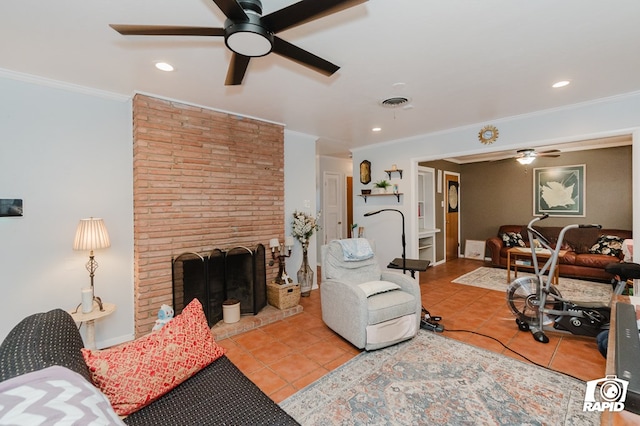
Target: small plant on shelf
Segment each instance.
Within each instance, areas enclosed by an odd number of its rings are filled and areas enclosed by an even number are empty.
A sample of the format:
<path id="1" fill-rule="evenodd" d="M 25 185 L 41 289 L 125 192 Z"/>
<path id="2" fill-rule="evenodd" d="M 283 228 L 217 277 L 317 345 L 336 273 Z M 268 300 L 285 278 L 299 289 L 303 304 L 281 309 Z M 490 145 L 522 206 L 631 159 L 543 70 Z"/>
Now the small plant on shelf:
<path id="1" fill-rule="evenodd" d="M 374 183 L 374 187 L 377 191 L 375 192 L 380 193 L 386 193 L 388 188 L 392 185 L 391 184 L 388 180 L 384 179 L 382 179 Z"/>
<path id="2" fill-rule="evenodd" d="M 375 187 L 382 188 L 386 189 L 387 187 L 391 186 L 391 184 L 388 180 L 384 179 L 382 179 L 374 183 Z"/>

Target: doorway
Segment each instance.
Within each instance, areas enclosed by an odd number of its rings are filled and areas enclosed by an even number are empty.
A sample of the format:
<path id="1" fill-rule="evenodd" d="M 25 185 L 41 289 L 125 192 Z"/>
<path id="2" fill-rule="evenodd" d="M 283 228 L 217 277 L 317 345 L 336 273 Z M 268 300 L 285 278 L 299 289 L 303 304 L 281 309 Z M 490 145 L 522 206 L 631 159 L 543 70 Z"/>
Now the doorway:
<path id="1" fill-rule="evenodd" d="M 445 235 L 445 261 L 453 260 L 459 258 L 459 250 L 460 244 L 459 240 L 460 222 L 460 174 L 444 171 L 445 188 L 444 219 Z"/>
<path id="2" fill-rule="evenodd" d="M 344 220 L 343 216 L 344 208 L 344 198 L 343 194 L 344 188 L 343 175 L 339 173 L 329 172 L 323 172 L 323 202 L 322 211 L 324 235 L 324 245 L 335 239 L 343 239 Z"/>

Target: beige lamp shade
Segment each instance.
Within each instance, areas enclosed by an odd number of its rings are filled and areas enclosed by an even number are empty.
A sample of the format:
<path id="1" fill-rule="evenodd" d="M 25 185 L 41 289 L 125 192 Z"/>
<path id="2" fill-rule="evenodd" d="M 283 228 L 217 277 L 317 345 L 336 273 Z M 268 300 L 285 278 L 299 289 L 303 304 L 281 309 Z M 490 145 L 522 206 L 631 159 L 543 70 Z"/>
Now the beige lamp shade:
<path id="1" fill-rule="evenodd" d="M 85 219 L 81 219 L 77 228 L 73 248 L 75 250 L 90 250 L 106 248 L 110 247 L 110 239 L 105 225 L 103 219 L 99 218 L 89 218 Z"/>

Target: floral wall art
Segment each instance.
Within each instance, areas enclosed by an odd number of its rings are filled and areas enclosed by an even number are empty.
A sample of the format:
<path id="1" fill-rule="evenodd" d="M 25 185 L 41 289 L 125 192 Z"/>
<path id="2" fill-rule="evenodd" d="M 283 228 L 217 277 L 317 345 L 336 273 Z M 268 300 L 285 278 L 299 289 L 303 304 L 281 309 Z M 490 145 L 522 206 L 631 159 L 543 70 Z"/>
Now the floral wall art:
<path id="1" fill-rule="evenodd" d="M 577 165 L 556 167 L 538 168 L 534 168 L 534 215 L 567 216 L 583 217 L 586 215 L 585 208 L 585 164 Z"/>

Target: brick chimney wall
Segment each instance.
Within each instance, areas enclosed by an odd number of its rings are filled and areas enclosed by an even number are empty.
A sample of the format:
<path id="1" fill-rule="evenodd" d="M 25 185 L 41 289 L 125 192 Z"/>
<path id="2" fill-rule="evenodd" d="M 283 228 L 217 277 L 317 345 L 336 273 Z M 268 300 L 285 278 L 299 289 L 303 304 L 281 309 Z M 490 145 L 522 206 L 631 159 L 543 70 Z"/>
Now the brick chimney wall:
<path id="1" fill-rule="evenodd" d="M 148 333 L 154 324 L 161 304 L 172 304 L 171 259 L 188 251 L 205 254 L 215 248 L 226 249 L 263 243 L 268 250 L 269 238 L 284 237 L 284 130 L 282 126 L 194 106 L 137 94 L 133 99 L 134 173 L 134 300 L 136 337 Z M 271 281 L 276 276 L 277 268 L 267 266 L 267 280 Z"/>

